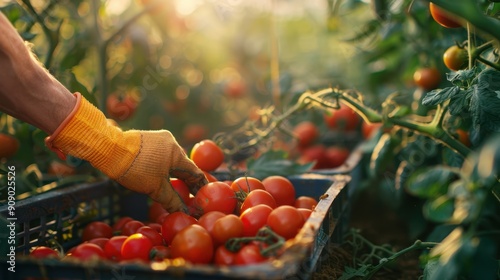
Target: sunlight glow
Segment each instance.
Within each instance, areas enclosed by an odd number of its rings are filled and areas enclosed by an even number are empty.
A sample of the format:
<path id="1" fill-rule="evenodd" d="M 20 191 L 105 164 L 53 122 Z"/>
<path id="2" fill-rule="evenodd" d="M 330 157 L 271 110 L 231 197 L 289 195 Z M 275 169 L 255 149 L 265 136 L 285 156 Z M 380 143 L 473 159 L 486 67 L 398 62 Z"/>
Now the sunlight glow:
<path id="1" fill-rule="evenodd" d="M 105 6 L 106 12 L 111 15 L 119 15 L 123 13 L 127 8 L 130 4 L 131 0 L 107 0 Z"/>
<path id="2" fill-rule="evenodd" d="M 195 11 L 197 8 L 203 4 L 203 1 L 195 0 L 176 0 L 175 3 L 176 11 L 180 14 L 178 15 L 184 16 L 188 15 Z"/>

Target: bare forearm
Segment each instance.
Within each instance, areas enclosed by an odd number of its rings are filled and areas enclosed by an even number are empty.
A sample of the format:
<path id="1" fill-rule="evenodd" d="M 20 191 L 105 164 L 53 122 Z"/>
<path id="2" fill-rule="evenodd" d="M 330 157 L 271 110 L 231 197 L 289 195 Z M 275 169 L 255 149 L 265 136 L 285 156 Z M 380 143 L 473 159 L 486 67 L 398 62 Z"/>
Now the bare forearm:
<path id="1" fill-rule="evenodd" d="M 53 133 L 59 125 L 71 111 L 76 103 L 75 99 L 69 91 L 43 68 L 30 54 L 23 41 L 17 32 L 8 21 L 3 14 L 0 13 L 0 30 L 2 34 L 0 38 L 0 110 L 16 118 L 31 124 L 43 130 L 49 134 Z"/>

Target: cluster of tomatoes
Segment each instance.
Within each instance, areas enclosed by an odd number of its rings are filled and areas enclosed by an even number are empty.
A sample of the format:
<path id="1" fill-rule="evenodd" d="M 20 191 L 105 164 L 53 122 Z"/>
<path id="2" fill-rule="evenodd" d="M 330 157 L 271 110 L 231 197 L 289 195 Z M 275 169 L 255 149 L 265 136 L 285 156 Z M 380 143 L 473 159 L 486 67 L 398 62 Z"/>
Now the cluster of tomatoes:
<path id="1" fill-rule="evenodd" d="M 113 224 L 97 221 L 89 223 L 83 230 L 81 235 L 82 243 L 71 249 L 63 256 L 54 249 L 42 246 L 33 249 L 29 255 L 36 257 L 74 258 L 84 261 L 95 258 L 116 262 L 140 261 L 149 262 L 180 258 L 194 264 L 241 265 L 263 262 L 274 256 L 266 254 L 262 251 L 272 245 L 259 235 L 259 231 L 266 229 L 276 234 L 283 241 L 293 239 L 302 227 L 318 202 L 315 198 L 304 196 L 296 197 L 295 189 L 290 180 L 281 176 L 271 176 L 261 180 L 251 177 L 240 177 L 232 181 L 212 181 L 205 185 L 194 195 L 190 194 L 187 185 L 181 180 L 171 179 L 173 186 L 192 211 L 191 214 L 180 212 L 168 213 L 160 204 L 153 202 L 149 209 L 149 221 L 141 221 L 126 217 L 122 217 Z"/>
<path id="2" fill-rule="evenodd" d="M 344 164 L 351 152 L 349 148 L 341 144 L 329 145 L 321 143 L 320 138 L 320 127 L 314 122 L 306 120 L 298 123 L 294 126 L 293 133 L 296 136 L 299 155 L 298 161 L 305 163 L 314 162 L 313 169 L 325 169 L 336 168 Z M 352 109 L 341 102 L 339 109 L 333 109 L 324 114 L 324 122 L 329 131 L 341 133 L 342 135 L 349 134 L 354 134 L 360 131 L 363 138 L 367 139 L 373 136 L 376 131 L 381 127 L 381 123 L 370 123 L 363 121 L 359 115 Z"/>
<path id="3" fill-rule="evenodd" d="M 172 186 L 189 210 L 169 213 L 158 202 L 152 202 L 149 208 L 148 221 L 141 221 L 128 217 L 122 217 L 113 224 L 97 221 L 91 222 L 83 229 L 81 237 L 82 243 L 71 249 L 63 255 L 55 250 L 44 246 L 34 248 L 29 255 L 36 257 L 75 258 L 83 261 L 95 258 L 116 262 L 140 261 L 147 262 L 181 258 L 190 263 L 196 264 L 241 265 L 263 262 L 277 255 L 285 242 L 295 237 L 311 214 L 318 202 L 315 198 L 304 196 L 297 196 L 295 188 L 290 180 L 285 177 L 276 175 L 259 180 L 253 177 L 243 176 L 231 181 L 220 181 L 208 173 L 218 168 L 222 164 L 224 157 L 221 149 L 211 140 L 203 140 L 193 147 L 190 157 L 206 174 L 209 182 L 203 186 L 193 195 L 182 180 L 171 178 Z M 269 251 L 273 246 L 277 250 Z M 271 233 L 263 236 L 262 232 Z"/>

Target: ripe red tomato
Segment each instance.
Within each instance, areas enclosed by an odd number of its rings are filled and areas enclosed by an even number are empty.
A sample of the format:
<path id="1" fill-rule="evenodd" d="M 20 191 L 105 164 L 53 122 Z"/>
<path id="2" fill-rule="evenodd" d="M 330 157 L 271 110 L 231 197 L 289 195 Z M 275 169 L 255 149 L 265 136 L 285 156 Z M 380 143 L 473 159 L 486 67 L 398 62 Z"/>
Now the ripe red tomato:
<path id="1" fill-rule="evenodd" d="M 194 201 L 194 206 L 199 209 L 204 213 L 212 211 L 219 211 L 228 214 L 233 213 L 237 204 L 237 200 L 234 192 L 228 184 L 218 181 L 220 182 L 211 182 L 205 185 L 199 189 L 195 196 Z"/>
<path id="2" fill-rule="evenodd" d="M 196 224 L 192 224 L 179 231 L 172 241 L 171 248 L 171 256 L 174 258 L 184 258 L 185 260 L 194 264 L 207 264 L 211 262 L 214 254 L 214 246 L 212 238 L 206 229 L 201 226 Z"/>
<path id="3" fill-rule="evenodd" d="M 225 244 L 225 242 L 231 238 L 237 237 L 241 237 L 243 234 L 244 227 L 242 222 L 239 217 L 233 214 L 229 214 L 222 217 L 215 221 L 211 235 L 216 246 L 220 245 Z"/>
<path id="4" fill-rule="evenodd" d="M 307 221 L 312 213 L 312 210 L 311 209 L 301 208 L 297 208 L 297 209 L 302 215 L 304 219 L 304 221 Z"/>
<path id="5" fill-rule="evenodd" d="M 472 147 L 470 146 L 472 145 L 470 141 L 469 134 L 468 132 L 462 129 L 458 129 L 455 131 L 458 137 L 458 140 L 464 145 L 468 147 Z"/>
<path id="6" fill-rule="evenodd" d="M 161 233 L 161 224 L 159 223 L 150 222 L 145 225 L 148 226 L 155 230 L 159 233 Z"/>
<path id="7" fill-rule="evenodd" d="M 315 198 L 308 196 L 300 196 L 296 198 L 294 205 L 294 207 L 299 208 L 304 208 L 312 210 L 314 210 L 314 209 L 318 203 L 318 202 Z"/>
<path id="8" fill-rule="evenodd" d="M 271 207 L 273 209 L 277 207 L 277 204 L 275 199 L 274 198 L 268 191 L 260 189 L 257 189 L 252 191 L 247 195 L 240 208 L 240 212 L 242 213 L 243 212 L 247 209 L 254 206 L 261 204 L 267 205 Z"/>
<path id="9" fill-rule="evenodd" d="M 110 238 L 106 244 L 104 246 L 104 252 L 107 258 L 114 261 L 121 261 L 121 248 L 128 236 L 122 235 L 117 235 L 119 236 L 114 236 Z"/>
<path id="10" fill-rule="evenodd" d="M 234 192 L 241 191 L 248 193 L 253 190 L 258 189 L 265 189 L 264 186 L 260 180 L 256 178 L 247 176 L 243 176 L 245 177 L 239 177 L 234 180 L 230 185 L 232 189 Z"/>
<path id="11" fill-rule="evenodd" d="M 214 176 L 208 172 L 204 171 L 203 171 L 209 183 L 210 182 L 218 182 L 219 180 Z"/>
<path id="12" fill-rule="evenodd" d="M 295 126 L 293 130 L 293 134 L 297 137 L 299 147 L 306 147 L 312 144 L 318 137 L 320 133 L 318 127 L 313 122 L 309 121 L 302 121 Z"/>
<path id="13" fill-rule="evenodd" d="M 174 189 L 179 195 L 184 203 L 185 203 L 186 205 L 189 200 L 190 195 L 190 191 L 186 183 L 183 181 L 177 178 L 171 178 L 170 180 L 171 184 Z"/>
<path id="14" fill-rule="evenodd" d="M 326 123 L 329 128 L 344 131 L 354 131 L 357 127 L 361 119 L 357 113 L 345 104 L 340 104 L 340 108 L 330 111 L 330 114 L 325 115 L 324 118 Z"/>
<path id="15" fill-rule="evenodd" d="M 325 153 L 326 163 L 326 167 L 329 168 L 335 168 L 341 166 L 348 158 L 350 154 L 350 151 L 346 148 L 338 146 L 331 146 L 326 149 Z"/>
<path id="16" fill-rule="evenodd" d="M 105 259 L 107 257 L 106 256 L 102 248 L 95 244 L 90 243 L 86 242 L 87 243 L 82 243 L 75 247 L 72 251 L 71 253 L 71 257 L 74 257 L 84 261 L 95 258 Z"/>
<path id="17" fill-rule="evenodd" d="M 371 123 L 363 121 L 362 126 L 362 135 L 364 139 L 369 139 L 375 135 L 378 130 L 382 127 L 382 123 Z"/>
<path id="18" fill-rule="evenodd" d="M 184 127 L 184 128 L 182 132 L 182 138 L 186 144 L 193 144 L 202 140 L 206 138 L 208 134 L 208 129 L 205 125 L 201 124 L 189 124 Z"/>
<path id="19" fill-rule="evenodd" d="M 461 70 L 466 68 L 468 64 L 468 55 L 467 51 L 463 48 L 458 47 L 457 45 L 453 45 L 447 49 L 443 55 L 443 59 L 444 63 L 450 70 L 455 71 Z"/>
<path id="20" fill-rule="evenodd" d="M 301 151 L 300 157 L 298 161 L 302 163 L 309 163 L 314 162 L 312 169 L 321 169 L 326 167 L 326 160 L 325 156 L 326 148 L 323 144 L 318 144 L 311 146 L 307 147 L 302 150 Z"/>
<path id="21" fill-rule="evenodd" d="M 198 224 L 205 228 L 212 236 L 212 232 L 214 225 L 215 221 L 227 215 L 219 211 L 209 211 L 211 212 L 204 213 L 198 220 Z"/>
<path id="22" fill-rule="evenodd" d="M 88 241 L 90 243 L 95 244 L 102 248 L 103 250 L 105 245 L 109 240 L 109 238 L 101 237 L 97 238 L 95 238 Z"/>
<path id="23" fill-rule="evenodd" d="M 157 218 L 156 223 L 157 223 L 161 225 L 162 225 L 165 219 L 170 213 L 167 212 L 162 214 Z"/>
<path id="24" fill-rule="evenodd" d="M 106 107 L 108 115 L 113 119 L 119 121 L 124 121 L 130 118 L 135 112 L 138 104 L 134 97 L 131 95 L 127 95 L 123 97 L 118 96 L 118 94 L 112 94 L 108 96 L 106 103 Z"/>
<path id="25" fill-rule="evenodd" d="M 158 246 L 153 246 L 151 250 L 149 255 L 150 255 L 151 260 L 157 261 L 161 261 L 163 260 L 171 257 L 171 252 L 170 248 L 162 245 L 156 245 Z"/>
<path id="26" fill-rule="evenodd" d="M 234 98 L 241 98 L 245 96 L 247 91 L 247 89 L 245 83 L 241 80 L 232 80 L 226 84 L 224 88 L 224 92 L 227 97 Z"/>
<path id="27" fill-rule="evenodd" d="M 269 214 L 274 210 L 267 205 L 261 205 L 257 205 L 248 209 L 241 213 L 240 218 L 243 223 L 244 230 L 243 231 L 243 236 L 255 236 L 256 234 L 262 227 L 266 225 Z"/>
<path id="28" fill-rule="evenodd" d="M 285 177 L 278 175 L 270 176 L 262 180 L 265 188 L 274 198 L 276 202 L 277 206 L 284 205 L 293 205 L 295 201 L 296 192 L 294 187 L 290 180 Z"/>
<path id="29" fill-rule="evenodd" d="M 221 266 L 225 266 L 232 265 L 236 256 L 236 253 L 230 251 L 223 245 L 221 245 L 216 248 L 214 255 L 214 259 L 213 262 L 217 265 Z"/>
<path id="30" fill-rule="evenodd" d="M 162 229 L 161 233 L 167 245 L 171 243 L 174 237 L 179 231 L 188 226 L 193 224 L 197 224 L 199 222 L 195 218 L 186 214 L 182 212 L 174 212 L 167 216 L 164 221 L 162 225 Z"/>
<path id="31" fill-rule="evenodd" d="M 128 222 L 133 220 L 133 218 L 126 216 L 124 217 L 122 217 L 115 222 L 112 227 L 113 233 L 116 235 L 121 234 L 121 231 L 124 225 Z"/>
<path id="32" fill-rule="evenodd" d="M 129 236 L 135 233 L 140 227 L 144 226 L 144 223 L 141 222 L 136 220 L 132 220 L 124 224 L 123 229 L 122 227 L 121 235 L 124 235 Z"/>
<path id="33" fill-rule="evenodd" d="M 163 245 L 164 240 L 160 233 L 156 230 L 148 226 L 142 226 L 144 227 L 140 227 L 136 232 L 136 233 L 140 233 L 149 238 L 153 245 L 153 246 L 162 245 Z"/>
<path id="34" fill-rule="evenodd" d="M 82 241 L 88 241 L 92 239 L 101 237 L 110 238 L 113 236 L 113 230 L 111 226 L 106 223 L 99 221 L 94 221 L 85 226 L 82 233 Z"/>
<path id="35" fill-rule="evenodd" d="M 420 87 L 426 90 L 431 90 L 437 88 L 441 80 L 441 75 L 438 69 L 434 67 L 425 67 L 417 69 L 414 73 L 413 78 L 415 84 Z"/>
<path id="36" fill-rule="evenodd" d="M 430 13 L 433 19 L 439 24 L 444 27 L 449 28 L 457 28 L 462 26 L 460 22 L 457 19 L 457 18 L 448 12 L 440 8 L 436 5 L 433 3 L 429 3 L 429 7 Z"/>
<path id="37" fill-rule="evenodd" d="M 269 215 L 267 220 L 267 224 L 273 231 L 287 240 L 295 237 L 295 236 L 299 231 L 305 223 L 304 219 L 302 215 L 295 207 L 287 205 L 283 205 L 274 209 Z"/>
<path id="38" fill-rule="evenodd" d="M 233 265 L 245 265 L 261 263 L 267 260 L 267 258 L 263 256 L 260 252 L 260 248 L 257 244 L 253 243 L 249 243 L 241 248 L 236 254 Z"/>
<path id="39" fill-rule="evenodd" d="M 150 239 L 144 235 L 140 233 L 135 233 L 127 237 L 127 238 L 123 243 L 121 249 L 121 254 L 122 260 L 141 260 L 147 262 L 150 260 L 149 255 L 150 250 L 152 249 L 153 245 Z"/>
<path id="40" fill-rule="evenodd" d="M 32 257 L 39 259 L 52 258 L 59 258 L 59 252 L 49 247 L 43 246 L 39 246 L 32 249 L 29 255 Z"/>
<path id="41" fill-rule="evenodd" d="M 156 221 L 160 215 L 167 212 L 167 210 L 159 203 L 155 201 L 152 201 L 151 204 L 148 209 L 148 217 L 149 221 Z"/>
<path id="42" fill-rule="evenodd" d="M 199 142 L 194 145 L 191 151 L 190 155 L 190 159 L 203 171 L 210 172 L 215 170 L 223 163 L 224 159 L 224 154 L 221 148 L 214 142 L 211 140 L 207 139 Z"/>
<path id="43" fill-rule="evenodd" d="M 9 158 L 15 155 L 19 149 L 20 145 L 18 139 L 10 135 L 4 133 L 0 133 L 0 159 L 5 158 Z"/>

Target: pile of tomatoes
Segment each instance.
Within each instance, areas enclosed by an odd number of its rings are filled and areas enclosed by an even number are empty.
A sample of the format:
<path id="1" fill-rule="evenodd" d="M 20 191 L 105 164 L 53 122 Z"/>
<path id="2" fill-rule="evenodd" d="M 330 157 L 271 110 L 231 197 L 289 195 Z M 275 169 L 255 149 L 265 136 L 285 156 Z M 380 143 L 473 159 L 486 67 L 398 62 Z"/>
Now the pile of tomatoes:
<path id="1" fill-rule="evenodd" d="M 218 168 L 222 163 L 224 155 L 218 146 L 210 140 L 203 140 L 193 147 L 190 157 L 207 175 L 209 182 L 203 186 L 193 196 L 184 181 L 174 178 L 170 179 L 172 186 L 189 210 L 169 213 L 157 202 L 151 202 L 148 214 L 148 221 L 141 221 L 128 217 L 121 217 L 113 223 L 94 221 L 85 226 L 81 234 L 81 243 L 63 254 L 51 248 L 43 246 L 35 248 L 31 251 L 30 256 L 45 258 L 50 257 L 76 259 L 83 261 L 94 259 L 100 259 L 120 263 L 137 261 L 146 263 L 171 259 L 183 259 L 187 262 L 195 264 L 242 265 L 264 262 L 279 255 L 286 241 L 293 240 L 311 214 L 318 203 L 317 199 L 306 196 L 297 196 L 295 188 L 288 178 L 276 175 L 259 180 L 253 177 L 243 176 L 231 181 L 219 181 L 208 172 Z"/>
<path id="2" fill-rule="evenodd" d="M 64 254 L 51 248 L 42 246 L 33 249 L 29 255 L 36 257 L 75 258 L 84 261 L 92 259 L 103 259 L 114 262 L 127 262 L 134 261 L 149 262 L 180 258 L 192 264 L 241 265 L 263 262 L 278 255 L 281 248 L 270 254 L 262 253 L 264 249 L 274 245 L 258 234 L 264 229 L 279 237 L 276 242 L 290 240 L 294 238 L 318 203 L 315 198 L 304 196 L 296 197 L 295 189 L 290 180 L 281 176 L 271 176 L 261 180 L 251 177 L 240 177 L 232 181 L 212 181 L 201 188 L 195 195 L 189 194 L 188 188 L 182 180 L 171 179 L 172 183 L 191 210 L 191 214 L 180 212 L 169 213 L 158 203 L 152 202 L 149 208 L 148 221 L 141 221 L 128 217 L 122 217 L 112 224 L 99 221 L 90 222 L 81 233 L 81 243 Z"/>

